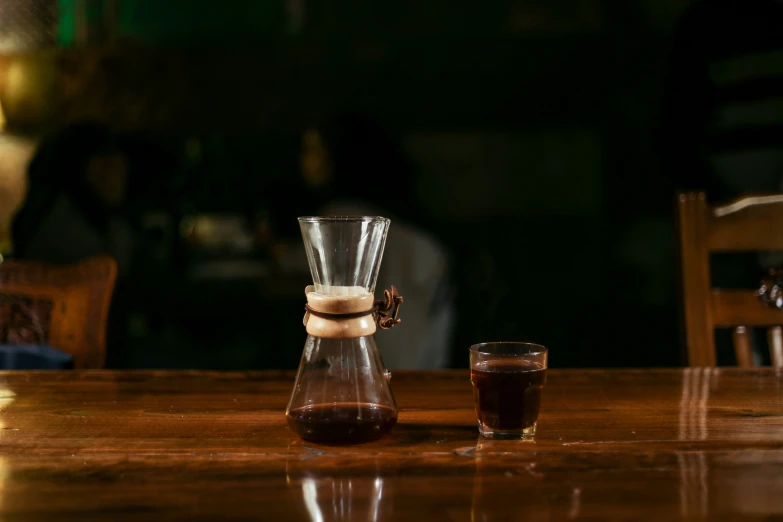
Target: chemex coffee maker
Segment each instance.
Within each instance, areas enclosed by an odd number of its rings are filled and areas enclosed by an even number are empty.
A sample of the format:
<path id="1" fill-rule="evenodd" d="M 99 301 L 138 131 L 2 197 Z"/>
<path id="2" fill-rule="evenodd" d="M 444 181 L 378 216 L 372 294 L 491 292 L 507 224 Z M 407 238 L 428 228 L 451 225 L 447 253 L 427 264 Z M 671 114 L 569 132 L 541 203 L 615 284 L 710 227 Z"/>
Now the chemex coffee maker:
<path id="1" fill-rule="evenodd" d="M 377 328 L 388 329 L 399 323 L 398 312 L 403 299 L 394 287 L 384 291 L 384 299 L 375 301 L 374 292 L 390 221 L 382 217 L 304 217 L 299 220 L 314 285 L 305 288 L 307 300 L 304 322 L 308 336 L 286 413 L 288 426 L 303 439 L 316 442 L 346 444 L 365 442 L 379 438 L 389 431 L 397 422 L 397 408 L 390 384 L 391 375 L 385 368 L 374 337 Z"/>

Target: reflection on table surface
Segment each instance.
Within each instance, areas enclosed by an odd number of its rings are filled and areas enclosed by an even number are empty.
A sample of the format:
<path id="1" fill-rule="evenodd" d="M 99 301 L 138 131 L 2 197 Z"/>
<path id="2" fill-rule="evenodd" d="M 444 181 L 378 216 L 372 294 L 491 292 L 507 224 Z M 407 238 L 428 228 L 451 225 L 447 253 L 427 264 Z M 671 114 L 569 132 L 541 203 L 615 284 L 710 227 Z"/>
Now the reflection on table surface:
<path id="1" fill-rule="evenodd" d="M 740 457 L 734 454 L 674 453 L 659 456 L 641 455 L 619 457 L 600 453 L 574 458 L 567 455 L 509 454 L 486 456 L 441 456 L 424 460 L 411 456 L 391 465 L 384 459 L 367 459 L 359 466 L 346 457 L 335 458 L 297 460 L 224 457 L 195 457 L 186 462 L 161 456 L 127 459 L 79 455 L 42 458 L 0 457 L 0 510 L 4 515 L 51 516 L 62 512 L 86 516 L 112 513 L 112 519 L 134 518 L 143 512 L 171 520 L 228 516 L 239 519 L 334 521 L 376 521 L 430 519 L 464 521 L 606 519 L 670 520 L 681 516 L 737 519 L 783 513 L 781 466 L 783 462 L 783 451 L 773 450 Z"/>
<path id="2" fill-rule="evenodd" d="M 477 439 L 468 372 L 395 372 L 393 383 L 400 412 L 398 424 L 384 440 L 356 446 L 323 446 L 300 441 L 286 427 L 283 412 L 291 390 L 293 374 L 284 372 L 34 372 L 0 373 L 0 518 L 136 519 L 140 516 L 166 520 L 233 519 L 325 522 L 332 520 L 448 520 L 452 521 L 622 519 L 669 520 L 683 517 L 727 520 L 766 519 L 783 514 L 783 377 L 773 370 L 550 371 L 537 441 L 490 441 Z"/>
<path id="3" fill-rule="evenodd" d="M 380 460 L 365 462 L 365 468 L 376 470 L 370 473 L 305 466 L 301 473 L 288 469 L 286 478 L 290 487 L 301 492 L 301 503 L 311 521 L 350 520 L 406 520 L 427 513 L 427 517 L 488 522 L 496 520 L 560 520 L 584 518 L 648 518 L 701 517 L 730 513 L 738 517 L 783 513 L 783 477 L 780 473 L 783 451 L 759 451 L 739 458 L 732 453 L 708 455 L 703 452 L 677 452 L 656 457 L 640 455 L 620 458 L 598 453 L 580 459 L 576 470 L 571 464 L 572 458 L 566 455 L 540 455 L 519 450 L 517 442 L 496 444 L 480 442 L 471 453 L 462 455 L 471 464 L 460 463 L 455 471 L 444 459 L 443 466 L 421 467 L 415 462 L 403 462 L 392 470 Z M 462 494 L 469 485 L 470 495 Z"/>

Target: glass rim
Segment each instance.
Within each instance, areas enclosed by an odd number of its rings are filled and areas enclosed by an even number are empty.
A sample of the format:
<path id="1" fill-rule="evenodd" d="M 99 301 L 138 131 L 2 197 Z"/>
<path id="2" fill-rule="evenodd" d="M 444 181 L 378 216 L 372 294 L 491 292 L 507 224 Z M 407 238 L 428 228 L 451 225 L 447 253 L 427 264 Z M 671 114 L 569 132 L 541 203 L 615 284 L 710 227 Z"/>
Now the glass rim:
<path id="1" fill-rule="evenodd" d="M 390 222 L 390 219 L 380 216 L 344 216 L 336 215 L 334 216 L 303 216 L 298 218 L 299 223 L 320 223 L 322 222 L 329 223 L 341 222 L 356 223 Z"/>
<path id="2" fill-rule="evenodd" d="M 548 348 L 540 344 L 529 342 L 503 341 L 497 342 L 484 342 L 471 345 L 470 350 L 471 352 L 489 355 L 517 357 L 523 356 L 540 355 L 548 353 Z M 497 345 L 504 346 L 527 347 L 532 349 L 524 354 L 512 353 L 499 353 L 482 350 L 483 347 L 492 346 L 499 346 Z"/>

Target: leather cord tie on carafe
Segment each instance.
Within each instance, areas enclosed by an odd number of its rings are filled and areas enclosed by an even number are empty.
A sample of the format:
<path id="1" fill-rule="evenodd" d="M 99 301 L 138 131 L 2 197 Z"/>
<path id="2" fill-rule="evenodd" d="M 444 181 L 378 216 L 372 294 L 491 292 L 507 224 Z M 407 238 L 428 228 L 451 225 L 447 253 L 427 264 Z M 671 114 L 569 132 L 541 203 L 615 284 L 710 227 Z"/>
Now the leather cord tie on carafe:
<path id="1" fill-rule="evenodd" d="M 398 292 L 396 286 L 391 285 L 391 288 L 384 290 L 384 301 L 376 300 L 374 304 L 376 316 L 376 322 L 381 329 L 389 329 L 402 321 L 398 318 L 400 306 L 404 301 L 403 297 Z"/>

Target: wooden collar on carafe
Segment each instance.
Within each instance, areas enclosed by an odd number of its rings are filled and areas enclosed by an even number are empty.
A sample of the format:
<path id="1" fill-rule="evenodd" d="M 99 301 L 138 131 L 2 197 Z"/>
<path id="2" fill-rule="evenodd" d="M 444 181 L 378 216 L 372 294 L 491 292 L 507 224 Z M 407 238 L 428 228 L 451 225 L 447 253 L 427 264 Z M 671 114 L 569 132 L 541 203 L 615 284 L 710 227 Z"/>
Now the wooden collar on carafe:
<path id="1" fill-rule="evenodd" d="M 303 323 L 306 327 L 308 334 L 320 337 L 331 338 L 352 338 L 375 334 L 376 326 L 387 330 L 402 321 L 398 318 L 400 306 L 403 302 L 403 298 L 394 286 L 384 291 L 384 300 L 374 300 L 373 294 L 336 296 L 322 294 L 315 292 L 313 285 L 306 287 L 305 292 L 307 297 L 306 312 Z"/>

